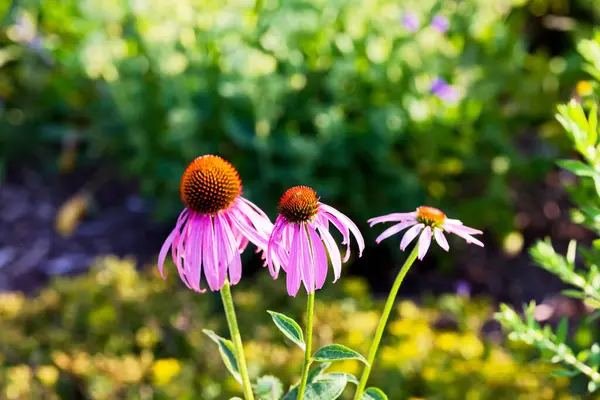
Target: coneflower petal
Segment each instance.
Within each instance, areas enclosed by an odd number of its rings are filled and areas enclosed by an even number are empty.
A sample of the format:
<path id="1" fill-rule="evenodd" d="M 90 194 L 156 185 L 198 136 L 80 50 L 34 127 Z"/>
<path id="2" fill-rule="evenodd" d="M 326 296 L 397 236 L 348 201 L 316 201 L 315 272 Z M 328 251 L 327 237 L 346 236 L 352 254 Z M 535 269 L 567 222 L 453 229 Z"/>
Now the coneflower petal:
<path id="1" fill-rule="evenodd" d="M 401 250 L 405 250 L 406 248 L 412 241 L 420 232 L 423 229 L 424 225 L 422 224 L 417 224 L 419 225 L 415 225 L 408 230 L 404 235 L 401 241 L 401 242 L 400 246 Z"/>
<path id="2" fill-rule="evenodd" d="M 289 295 L 295 297 L 299 289 L 301 282 L 301 270 L 302 256 L 300 252 L 300 248 L 301 234 L 299 225 L 293 225 L 292 240 L 290 255 L 290 264 L 287 273 L 287 290 Z"/>
<path id="3" fill-rule="evenodd" d="M 400 222 L 414 220 L 416 221 L 416 212 L 411 212 L 407 213 L 393 213 L 377 217 L 372 218 L 367 221 L 371 227 L 378 223 L 389 222 Z"/>
<path id="4" fill-rule="evenodd" d="M 307 223 L 307 229 L 309 233 L 310 243 L 313 255 L 316 283 L 316 289 L 322 288 L 326 280 L 327 274 L 328 264 L 326 252 L 324 247 L 323 242 L 317 233 L 314 227 Z"/>
<path id="5" fill-rule="evenodd" d="M 329 231 L 321 226 L 322 225 L 317 225 L 321 237 L 327 249 L 328 254 L 331 261 L 334 274 L 334 282 L 340 278 L 341 274 L 341 256 L 340 251 L 333 238 Z"/>
<path id="6" fill-rule="evenodd" d="M 406 228 L 411 226 L 417 224 L 417 222 L 412 220 L 408 220 L 410 221 L 405 221 L 397 224 L 387 229 L 381 234 L 376 238 L 376 243 L 378 244 L 382 241 L 390 237 L 391 236 L 400 232 Z"/>
<path id="7" fill-rule="evenodd" d="M 435 239 L 439 246 L 446 251 L 449 251 L 449 245 L 442 230 L 441 229 L 436 227 L 435 229 L 434 227 L 434 233 Z"/>
<path id="8" fill-rule="evenodd" d="M 419 260 L 422 260 L 425 255 L 430 247 L 432 235 L 431 228 L 430 226 L 426 226 L 420 236 L 418 243 L 418 256 Z"/>

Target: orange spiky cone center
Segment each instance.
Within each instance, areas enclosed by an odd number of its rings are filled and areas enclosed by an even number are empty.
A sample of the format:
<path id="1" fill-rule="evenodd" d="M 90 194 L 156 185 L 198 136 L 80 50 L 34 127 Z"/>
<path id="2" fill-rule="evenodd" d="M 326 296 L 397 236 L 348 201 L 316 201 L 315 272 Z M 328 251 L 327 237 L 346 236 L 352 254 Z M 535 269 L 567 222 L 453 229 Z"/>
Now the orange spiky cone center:
<path id="1" fill-rule="evenodd" d="M 446 215 L 441 211 L 437 208 L 425 206 L 417 207 L 417 221 L 426 225 L 434 227 L 442 225 L 446 219 Z"/>
<path id="2" fill-rule="evenodd" d="M 197 158 L 187 167 L 182 177 L 180 184 L 180 194 L 182 201 L 187 208 L 195 212 L 202 214 L 213 214 L 230 207 L 238 196 L 241 195 L 242 187 L 241 180 L 237 171 L 231 164 L 220 157 L 212 155 L 206 155 Z"/>
<path id="3" fill-rule="evenodd" d="M 279 202 L 278 210 L 280 215 L 289 223 L 300 223 L 309 221 L 312 217 L 316 215 L 318 211 L 318 198 L 315 191 L 311 188 L 304 186 L 296 186 L 287 190 L 282 196 Z"/>

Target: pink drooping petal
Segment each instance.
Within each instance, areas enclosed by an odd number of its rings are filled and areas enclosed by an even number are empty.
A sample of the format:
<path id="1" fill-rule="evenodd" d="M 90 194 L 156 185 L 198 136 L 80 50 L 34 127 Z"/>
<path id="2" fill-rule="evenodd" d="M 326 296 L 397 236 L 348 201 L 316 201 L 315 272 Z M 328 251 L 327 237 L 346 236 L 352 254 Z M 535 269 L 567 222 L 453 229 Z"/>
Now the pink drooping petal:
<path id="1" fill-rule="evenodd" d="M 186 275 L 190 281 L 191 286 L 197 291 L 201 290 L 200 286 L 202 267 L 202 253 L 206 251 L 202 246 L 203 238 L 206 233 L 206 225 L 208 224 L 212 225 L 209 218 L 208 222 L 204 217 L 194 213 L 189 220 L 188 227 L 184 238 L 185 242 L 183 248 L 184 258 L 183 262 Z"/>
<path id="2" fill-rule="evenodd" d="M 241 258 L 239 250 L 236 244 L 235 238 L 227 219 L 218 213 L 215 218 L 216 220 L 215 227 L 219 227 L 221 239 L 225 250 L 226 269 L 229 274 L 229 282 L 234 285 L 240 282 L 242 274 Z M 222 287 L 224 285 L 227 274 L 224 273 L 219 275 L 220 279 L 218 284 Z"/>
<path id="3" fill-rule="evenodd" d="M 267 215 L 255 205 L 251 202 L 247 200 L 240 196 L 236 200 L 234 206 L 244 215 L 248 218 L 258 233 L 259 232 L 266 242 L 268 238 L 273 228 L 273 225 Z"/>
<path id="4" fill-rule="evenodd" d="M 418 259 L 421 260 L 423 259 L 429 248 L 431 243 L 432 234 L 430 226 L 426 226 L 423 231 L 419 239 L 418 244 Z"/>
<path id="5" fill-rule="evenodd" d="M 270 273 L 273 278 L 277 278 L 279 272 L 280 266 L 278 263 L 275 263 L 273 258 L 276 254 L 277 249 L 276 248 L 277 243 L 281 242 L 283 232 L 286 226 L 285 220 L 279 215 L 276 220 L 274 228 L 272 232 L 269 240 L 266 254 L 266 258 L 267 264 L 269 268 Z"/>
<path id="6" fill-rule="evenodd" d="M 393 213 L 373 218 L 372 218 L 367 221 L 371 227 L 378 223 L 387 222 L 397 222 L 412 221 L 416 221 L 416 217 L 417 213 L 415 212 L 408 213 Z"/>
<path id="7" fill-rule="evenodd" d="M 301 260 L 300 264 L 302 280 L 307 291 L 307 293 L 312 293 L 315 289 L 315 273 L 314 258 L 310 247 L 308 235 L 305 224 L 300 224 L 300 250 Z"/>
<path id="8" fill-rule="evenodd" d="M 471 244 L 475 244 L 481 247 L 485 247 L 483 243 L 477 239 L 473 237 L 468 233 L 453 226 L 450 230 L 446 225 L 445 227 L 446 231 L 453 233 L 462 238 L 468 243 Z"/>
<path id="9" fill-rule="evenodd" d="M 313 255 L 314 264 L 316 281 L 316 289 L 321 289 L 326 281 L 328 266 L 327 256 L 323 242 L 317 233 L 314 227 L 307 223 L 307 229 L 309 233 L 310 243 L 312 249 Z"/>
<path id="10" fill-rule="evenodd" d="M 301 236 L 300 227 L 294 224 L 292 234 L 292 241 L 290 255 L 290 262 L 288 266 L 286 283 L 288 294 L 293 297 L 295 297 L 300 287 L 301 281 L 301 272 L 300 270 L 301 266 L 299 265 L 302 261 L 302 256 L 300 252 L 300 244 Z"/>
<path id="11" fill-rule="evenodd" d="M 411 220 L 407 221 L 405 221 L 394 225 L 387 229 L 381 234 L 376 238 L 376 243 L 378 244 L 382 241 L 395 234 L 398 233 L 408 227 L 416 224 L 418 222 Z"/>
<path id="12" fill-rule="evenodd" d="M 167 279 L 164 273 L 164 263 L 167 255 L 175 238 L 179 234 L 177 226 L 169 235 L 162 246 L 159 254 L 158 261 L 158 268 L 161 275 L 163 279 Z"/>
<path id="13" fill-rule="evenodd" d="M 364 240 L 358 228 L 348 217 L 331 207 L 321 203 L 318 203 L 323 210 L 323 213 L 336 227 L 343 235 L 343 240 L 342 244 L 346 244 L 346 253 L 342 261 L 347 262 L 350 256 L 350 243 L 349 232 L 350 230 L 355 237 L 359 248 L 359 258 L 361 256 L 365 246 Z"/>
<path id="14" fill-rule="evenodd" d="M 267 250 L 269 237 L 255 229 L 248 219 L 244 218 L 244 215 L 240 209 L 234 205 L 229 208 L 226 215 L 229 220 L 231 225 L 236 227 L 240 232 L 245 237 L 256 246 L 261 249 Z"/>
<path id="15" fill-rule="evenodd" d="M 184 244 L 186 240 L 187 232 L 189 231 L 189 227 L 186 225 L 191 223 L 191 218 L 192 217 L 188 218 L 188 223 L 184 226 L 184 230 L 183 234 L 178 235 L 177 242 L 177 247 L 173 252 L 173 256 L 176 261 L 176 263 L 180 277 L 187 287 L 191 289 L 196 290 L 190 283 L 190 279 L 186 270 L 186 265 L 184 261 Z M 199 287 L 197 291 L 201 291 Z"/>
<path id="16" fill-rule="evenodd" d="M 220 289 L 218 282 L 219 282 L 218 275 L 218 258 L 215 240 L 214 227 L 210 216 L 202 216 L 202 218 L 208 220 L 205 224 L 205 230 L 203 234 L 203 243 L 202 241 L 203 256 L 202 261 L 206 278 L 211 291 L 215 291 Z"/>
<path id="17" fill-rule="evenodd" d="M 316 225 L 321 237 L 327 249 L 334 273 L 334 282 L 340 278 L 341 274 L 341 256 L 340 251 L 333 238 L 327 229 L 321 225 Z"/>
<path id="18" fill-rule="evenodd" d="M 405 233 L 403 238 L 402 239 L 400 244 L 400 248 L 401 250 L 405 250 L 406 248 L 412 241 L 420 232 L 424 227 L 424 225 L 422 224 L 417 224 L 412 227 Z"/>
<path id="19" fill-rule="evenodd" d="M 435 229 L 434 227 L 434 233 L 435 239 L 439 246 L 446 251 L 449 251 L 449 245 L 442 230 L 441 229 L 436 227 Z"/>
<path id="20" fill-rule="evenodd" d="M 449 220 L 447 219 L 444 223 L 442 227 L 448 231 L 453 230 L 451 231 L 459 230 L 470 235 L 478 234 L 482 234 L 483 232 L 479 230 L 463 225 L 461 221 L 457 220 Z"/>

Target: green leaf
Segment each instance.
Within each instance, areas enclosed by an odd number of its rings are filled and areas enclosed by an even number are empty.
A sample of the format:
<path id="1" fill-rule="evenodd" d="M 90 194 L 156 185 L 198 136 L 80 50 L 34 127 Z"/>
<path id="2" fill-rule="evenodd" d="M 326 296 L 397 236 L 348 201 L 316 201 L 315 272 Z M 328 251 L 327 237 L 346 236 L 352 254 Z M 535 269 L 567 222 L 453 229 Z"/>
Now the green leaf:
<path id="1" fill-rule="evenodd" d="M 267 311 L 272 317 L 274 323 L 285 336 L 299 346 L 303 350 L 305 350 L 305 345 L 302 331 L 298 323 L 291 318 L 283 314 L 272 311 Z"/>
<path id="2" fill-rule="evenodd" d="M 562 294 L 569 297 L 581 299 L 585 299 L 587 297 L 583 293 L 577 290 L 570 289 L 566 289 L 566 290 L 561 291 Z"/>
<path id="3" fill-rule="evenodd" d="M 574 160 L 563 160 L 556 162 L 560 167 L 568 170 L 578 176 L 582 176 L 593 177 L 598 175 L 598 172 L 593 168 L 587 165 L 580 161 Z"/>
<path id="4" fill-rule="evenodd" d="M 265 376 L 258 378 L 252 389 L 260 400 L 277 400 L 281 398 L 283 394 L 283 386 L 281 382 L 276 377 L 272 376 Z"/>
<path id="5" fill-rule="evenodd" d="M 357 385 L 359 384 L 359 380 L 353 375 L 348 373 L 340 372 L 331 372 L 333 373 L 328 373 L 317 377 L 317 380 L 320 381 L 336 379 L 338 379 L 342 376 L 346 378 L 347 382 Z"/>
<path id="6" fill-rule="evenodd" d="M 203 329 L 203 333 L 204 333 L 212 340 L 218 345 L 219 351 L 224 362 L 226 367 L 229 371 L 240 384 L 242 383 L 241 376 L 240 374 L 233 344 L 230 340 L 223 338 L 219 336 L 214 332 L 210 330 Z"/>
<path id="7" fill-rule="evenodd" d="M 564 343 L 566 339 L 568 330 L 568 321 L 566 317 L 562 317 L 559 324 L 557 329 L 556 332 L 557 341 L 560 343 Z"/>
<path id="8" fill-rule="evenodd" d="M 363 356 L 356 352 L 342 345 L 337 344 L 333 344 L 324 346 L 315 352 L 313 356 L 314 360 L 322 362 L 323 361 L 336 361 L 345 360 L 356 359 L 368 365 L 367 361 Z"/>
<path id="9" fill-rule="evenodd" d="M 552 376 L 561 377 L 573 377 L 581 373 L 580 371 L 576 370 L 572 371 L 566 370 L 555 370 L 557 371 L 552 371 L 551 374 Z"/>
<path id="10" fill-rule="evenodd" d="M 361 395 L 360 400 L 388 400 L 388 398 L 386 394 L 380 389 L 375 387 L 369 387 L 371 388 L 367 388 L 365 392 Z"/>
<path id="11" fill-rule="evenodd" d="M 590 393 L 594 392 L 600 388 L 600 382 L 596 382 L 590 381 L 587 388 Z"/>
<path id="12" fill-rule="evenodd" d="M 335 379 L 319 381 L 307 384 L 303 400 L 334 400 L 340 397 L 344 390 L 347 383 L 346 377 L 340 376 Z M 297 400 L 298 392 L 298 387 L 295 387 L 280 400 Z"/>
<path id="13" fill-rule="evenodd" d="M 313 382 L 319 378 L 325 370 L 331 366 L 331 362 L 324 362 L 313 369 L 309 371 L 307 378 L 307 382 Z"/>

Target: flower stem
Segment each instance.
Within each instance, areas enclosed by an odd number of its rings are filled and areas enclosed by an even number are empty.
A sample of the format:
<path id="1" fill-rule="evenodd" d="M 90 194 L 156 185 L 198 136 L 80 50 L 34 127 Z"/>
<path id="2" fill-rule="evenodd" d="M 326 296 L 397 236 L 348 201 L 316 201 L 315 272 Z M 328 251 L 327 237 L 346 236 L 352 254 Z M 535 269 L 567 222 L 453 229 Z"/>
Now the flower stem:
<path id="1" fill-rule="evenodd" d="M 251 383 L 249 377 L 243 347 L 242 341 L 238 325 L 233 301 L 230 289 L 230 285 L 228 281 L 226 281 L 220 292 L 225 311 L 227 321 L 231 336 L 242 381 L 244 396 L 246 400 L 254 400 Z"/>
<path id="2" fill-rule="evenodd" d="M 398 274 L 387 299 L 378 325 L 372 342 L 370 347 L 367 361 L 369 362 L 364 368 L 354 399 L 355 400 L 359 400 L 364 390 L 370 374 L 381 339 L 391 311 L 394 304 L 399 289 L 407 273 L 417 257 L 418 253 L 418 245 L 415 245 Z"/>
<path id="3" fill-rule="evenodd" d="M 299 386 L 297 400 L 302 400 L 305 392 L 310 364 L 311 364 L 312 342 L 312 327 L 313 323 L 314 301 L 315 295 L 314 291 L 308 294 L 307 308 L 306 327 L 306 342 L 304 360 L 303 364 L 300 384 Z"/>

